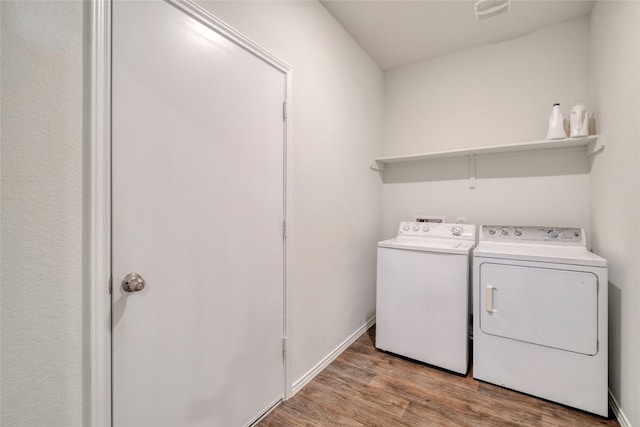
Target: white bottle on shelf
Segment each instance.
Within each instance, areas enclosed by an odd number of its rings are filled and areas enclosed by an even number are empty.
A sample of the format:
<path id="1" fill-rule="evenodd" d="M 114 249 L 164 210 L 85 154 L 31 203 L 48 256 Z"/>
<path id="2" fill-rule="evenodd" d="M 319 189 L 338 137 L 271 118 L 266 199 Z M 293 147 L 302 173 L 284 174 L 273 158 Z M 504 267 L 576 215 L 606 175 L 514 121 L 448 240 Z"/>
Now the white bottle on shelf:
<path id="1" fill-rule="evenodd" d="M 566 119 L 560 110 L 560 104 L 556 102 L 553 106 L 552 113 L 549 119 L 549 124 L 546 139 L 562 139 L 567 138 L 567 123 Z"/>

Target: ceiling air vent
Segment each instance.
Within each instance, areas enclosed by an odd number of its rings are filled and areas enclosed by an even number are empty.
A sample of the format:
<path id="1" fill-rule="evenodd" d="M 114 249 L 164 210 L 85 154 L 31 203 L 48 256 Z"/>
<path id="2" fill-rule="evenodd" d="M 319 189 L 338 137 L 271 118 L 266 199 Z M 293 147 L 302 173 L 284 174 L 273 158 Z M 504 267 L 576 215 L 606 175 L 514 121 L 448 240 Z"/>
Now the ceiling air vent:
<path id="1" fill-rule="evenodd" d="M 493 17 L 506 12 L 510 9 L 511 4 L 511 0 L 478 0 L 474 5 L 476 19 L 479 21 Z"/>

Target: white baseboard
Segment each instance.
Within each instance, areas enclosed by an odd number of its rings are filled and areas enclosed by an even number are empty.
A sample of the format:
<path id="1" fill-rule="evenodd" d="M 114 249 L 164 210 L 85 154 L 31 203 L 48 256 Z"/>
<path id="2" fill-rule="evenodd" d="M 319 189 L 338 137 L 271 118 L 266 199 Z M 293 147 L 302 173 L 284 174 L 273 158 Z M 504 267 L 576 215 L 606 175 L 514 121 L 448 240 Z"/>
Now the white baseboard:
<path id="1" fill-rule="evenodd" d="M 630 422 L 622 410 L 619 404 L 609 389 L 608 397 L 609 395 L 609 404 L 611 408 L 613 413 L 615 416 L 621 427 L 632 427 Z"/>
<path id="2" fill-rule="evenodd" d="M 374 316 L 324 358 L 315 366 L 294 383 L 292 389 L 292 396 L 294 395 L 308 383 L 333 361 L 345 350 L 371 327 L 376 322 L 376 317 Z"/>

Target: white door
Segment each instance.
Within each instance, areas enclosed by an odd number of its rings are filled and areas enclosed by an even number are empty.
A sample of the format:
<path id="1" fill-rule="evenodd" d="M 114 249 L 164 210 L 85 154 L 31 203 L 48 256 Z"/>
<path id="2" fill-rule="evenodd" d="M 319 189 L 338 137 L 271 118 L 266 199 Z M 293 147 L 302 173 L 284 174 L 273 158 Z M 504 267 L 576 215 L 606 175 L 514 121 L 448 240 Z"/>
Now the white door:
<path id="1" fill-rule="evenodd" d="M 480 268 L 480 329 L 485 333 L 553 348 L 594 356 L 598 351 L 598 277 L 592 272 L 487 263 L 481 263 Z"/>
<path id="2" fill-rule="evenodd" d="M 182 8 L 162 1 L 126 1 L 113 4 L 112 137 L 112 232 L 113 423 L 115 427 L 170 426 L 245 426 L 284 396 L 283 338 L 284 318 L 284 152 L 283 102 L 285 98 L 285 74 L 186 13 Z M 120 285 L 125 275 L 136 272 L 145 280 L 144 289 L 126 293 Z"/>

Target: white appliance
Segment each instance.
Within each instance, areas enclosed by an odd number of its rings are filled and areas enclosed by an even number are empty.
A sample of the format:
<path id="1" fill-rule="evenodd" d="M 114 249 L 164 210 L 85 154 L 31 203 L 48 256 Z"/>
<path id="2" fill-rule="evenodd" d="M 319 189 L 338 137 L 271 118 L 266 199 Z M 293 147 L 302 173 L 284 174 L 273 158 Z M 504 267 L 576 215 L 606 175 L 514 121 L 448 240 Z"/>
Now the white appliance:
<path id="1" fill-rule="evenodd" d="M 607 294 L 608 278 L 607 261 L 586 250 L 584 230 L 576 228 L 516 227 L 506 226 L 481 226 L 479 242 L 473 253 L 473 300 L 474 322 L 473 349 L 473 373 L 475 378 L 604 416 L 608 416 L 607 375 Z"/>
<path id="2" fill-rule="evenodd" d="M 376 337 L 376 348 L 466 375 L 468 367 L 468 302 L 471 249 L 475 246 L 475 226 L 464 224 L 401 222 L 397 238 L 378 242 Z"/>

